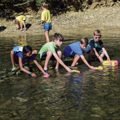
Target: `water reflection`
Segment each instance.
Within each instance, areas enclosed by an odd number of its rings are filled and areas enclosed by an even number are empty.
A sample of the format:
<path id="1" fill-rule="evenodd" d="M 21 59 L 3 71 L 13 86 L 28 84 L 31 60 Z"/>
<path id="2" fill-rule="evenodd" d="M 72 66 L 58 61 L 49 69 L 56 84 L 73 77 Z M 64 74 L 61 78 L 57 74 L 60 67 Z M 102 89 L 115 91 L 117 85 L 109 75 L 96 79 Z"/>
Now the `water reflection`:
<path id="1" fill-rule="evenodd" d="M 120 104 L 119 106 L 120 99 L 120 68 L 106 68 L 102 71 L 94 71 L 88 70 L 88 68 L 83 64 L 79 66 L 81 73 L 80 75 L 74 74 L 67 76 L 65 75 L 65 71 L 61 68 L 60 72 L 56 72 L 52 69 L 50 70 L 51 76 L 48 80 L 41 77 L 41 74 L 36 70 L 37 75 L 38 73 L 38 78 L 34 79 L 30 77 L 23 74 L 17 75 L 19 76 L 10 74 L 10 70 L 11 66 L 9 54 L 10 50 L 12 49 L 14 44 L 19 45 L 17 44 L 23 45 L 28 44 L 32 46 L 38 50 L 43 37 L 40 36 L 36 38 L 33 37 L 33 41 L 27 41 L 26 35 L 24 35 L 14 39 L 8 38 L 1 38 L 0 51 L 0 109 L 0 120 L 120 120 Z M 117 37 L 116 39 L 112 40 L 108 47 L 108 51 L 113 60 L 120 57 L 119 48 L 120 43 Z M 106 45 L 108 42 L 106 38 Z M 116 43 L 117 40 L 117 45 Z"/>
<path id="2" fill-rule="evenodd" d="M 23 34 L 19 35 L 15 42 L 15 46 L 16 45 L 24 46 L 28 44 L 27 42 L 26 33 L 21 33 Z"/>

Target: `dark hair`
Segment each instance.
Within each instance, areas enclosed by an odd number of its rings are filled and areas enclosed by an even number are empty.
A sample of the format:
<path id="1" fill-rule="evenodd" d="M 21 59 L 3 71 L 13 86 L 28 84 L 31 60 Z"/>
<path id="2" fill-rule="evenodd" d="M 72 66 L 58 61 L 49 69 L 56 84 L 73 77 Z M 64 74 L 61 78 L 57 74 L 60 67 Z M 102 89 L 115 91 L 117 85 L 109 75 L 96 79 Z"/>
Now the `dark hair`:
<path id="1" fill-rule="evenodd" d="M 28 46 L 24 46 L 23 49 L 23 53 L 26 54 L 26 53 L 31 52 L 32 54 L 32 47 L 27 45 Z"/>
<path id="2" fill-rule="evenodd" d="M 59 33 L 54 33 L 53 37 L 53 41 L 54 40 L 64 41 L 64 37 Z"/>
<path id="3" fill-rule="evenodd" d="M 98 28 L 97 30 L 95 30 L 93 34 L 96 35 L 96 33 L 101 36 L 101 32 Z"/>
<path id="4" fill-rule="evenodd" d="M 81 44 L 85 44 L 87 47 L 88 43 L 88 39 L 89 38 L 85 37 L 81 39 L 80 42 Z"/>

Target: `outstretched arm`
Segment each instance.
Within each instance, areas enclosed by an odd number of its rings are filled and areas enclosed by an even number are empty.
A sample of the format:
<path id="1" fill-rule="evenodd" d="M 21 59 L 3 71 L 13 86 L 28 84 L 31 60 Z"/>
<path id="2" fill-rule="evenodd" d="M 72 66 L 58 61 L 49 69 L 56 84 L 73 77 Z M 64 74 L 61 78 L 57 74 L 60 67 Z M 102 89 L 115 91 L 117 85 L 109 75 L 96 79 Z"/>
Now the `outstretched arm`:
<path id="1" fill-rule="evenodd" d="M 108 58 L 106 59 L 110 61 L 110 58 L 105 48 L 102 48 L 104 55 Z"/>
<path id="2" fill-rule="evenodd" d="M 90 65 L 87 61 L 83 55 L 80 56 L 83 62 L 91 69 L 96 69 L 96 68 Z"/>
<path id="3" fill-rule="evenodd" d="M 62 60 L 60 59 L 56 53 L 53 53 L 53 55 L 57 61 L 58 62 L 69 72 L 72 72 L 70 68 L 64 64 Z"/>
<path id="4" fill-rule="evenodd" d="M 36 74 L 29 71 L 23 67 L 22 58 L 19 58 L 19 64 L 20 70 L 24 72 L 24 73 L 28 73 L 26 74 L 33 76 L 31 77 L 36 77 Z"/>
<path id="5" fill-rule="evenodd" d="M 93 49 L 94 51 L 96 56 L 102 64 L 103 60 L 102 58 L 98 53 L 94 47 Z"/>
<path id="6" fill-rule="evenodd" d="M 46 74 L 42 67 L 37 61 L 37 60 L 32 61 L 34 62 L 34 63 L 43 74 Z"/>

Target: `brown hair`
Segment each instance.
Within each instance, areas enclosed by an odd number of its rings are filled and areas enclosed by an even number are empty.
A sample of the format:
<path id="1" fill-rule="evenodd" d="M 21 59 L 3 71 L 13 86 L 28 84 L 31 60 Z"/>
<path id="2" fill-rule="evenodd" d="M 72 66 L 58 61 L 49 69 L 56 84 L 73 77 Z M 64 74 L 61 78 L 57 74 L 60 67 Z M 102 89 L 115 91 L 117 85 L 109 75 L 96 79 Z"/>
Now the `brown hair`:
<path id="1" fill-rule="evenodd" d="M 47 10 L 49 6 L 49 4 L 48 3 L 44 2 L 42 3 L 42 7 L 46 8 Z"/>
<path id="2" fill-rule="evenodd" d="M 62 34 L 58 33 L 54 33 L 53 37 L 53 41 L 54 40 L 64 41 L 64 36 L 63 38 Z"/>
<path id="3" fill-rule="evenodd" d="M 85 37 L 81 39 L 80 42 L 81 44 L 85 44 L 86 47 L 88 44 L 88 39 L 89 38 Z"/>
<path id="4" fill-rule="evenodd" d="M 101 32 L 98 28 L 97 30 L 95 30 L 93 34 L 96 35 L 101 36 Z"/>

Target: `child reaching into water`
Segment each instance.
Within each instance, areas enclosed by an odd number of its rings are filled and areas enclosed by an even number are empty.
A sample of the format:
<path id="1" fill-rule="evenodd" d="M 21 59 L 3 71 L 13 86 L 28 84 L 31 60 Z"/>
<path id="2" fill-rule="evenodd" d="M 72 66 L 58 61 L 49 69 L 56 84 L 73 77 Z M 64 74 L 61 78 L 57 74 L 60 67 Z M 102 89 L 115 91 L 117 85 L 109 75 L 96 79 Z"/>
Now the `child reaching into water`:
<path id="1" fill-rule="evenodd" d="M 43 10 L 41 15 L 41 19 L 43 26 L 45 36 L 46 40 L 46 42 L 47 42 L 51 41 L 49 39 L 49 32 L 52 28 L 51 19 L 50 11 L 48 9 L 48 4 L 44 2 L 42 5 L 42 10 Z"/>
<path id="2" fill-rule="evenodd" d="M 93 34 L 93 38 L 89 40 L 88 46 L 87 46 L 85 50 L 88 54 L 89 53 L 93 50 L 96 56 L 99 60 L 102 64 L 103 62 L 103 57 L 106 56 L 107 60 L 110 61 L 110 58 L 105 48 L 104 49 L 103 41 L 101 39 L 101 31 L 99 30 L 95 30 Z"/>
<path id="3" fill-rule="evenodd" d="M 10 54 L 11 58 L 12 66 L 12 68 L 13 66 L 12 71 L 15 70 L 15 63 L 19 64 L 19 66 L 20 70 L 29 75 L 33 77 L 37 77 L 37 76 L 34 72 L 30 72 L 29 70 L 25 68 L 24 64 L 28 62 L 32 62 L 33 60 L 33 62 L 42 73 L 43 73 L 43 77 L 47 77 L 45 78 L 49 77 L 49 74 L 45 72 L 41 66 L 37 61 L 35 58 L 37 53 L 37 51 L 35 50 L 32 51 L 32 48 L 29 46 L 20 47 L 22 46 L 17 46 L 15 47 L 14 47 Z"/>
<path id="4" fill-rule="evenodd" d="M 63 36 L 61 34 L 57 33 L 55 33 L 53 37 L 53 42 L 49 42 L 43 45 L 39 52 L 40 58 L 40 60 L 43 56 L 47 57 L 45 59 L 44 70 L 47 71 L 48 69 L 48 62 L 49 62 L 51 57 L 54 56 L 54 58 L 55 58 L 57 62 L 55 68 L 56 69 L 58 70 L 59 68 L 59 64 L 60 64 L 67 70 L 65 71 L 72 72 L 72 70 L 64 64 L 62 60 L 61 61 L 62 52 L 59 50 L 56 49 L 59 48 L 62 44 L 64 40 Z"/>
<path id="5" fill-rule="evenodd" d="M 73 57 L 73 61 L 71 65 L 71 67 L 74 67 L 80 58 L 81 58 L 84 63 L 91 69 L 96 69 L 96 68 L 90 65 L 85 58 L 83 54 L 83 50 L 84 50 L 88 43 L 88 39 L 86 38 L 82 38 L 79 42 L 75 42 L 70 44 L 64 48 L 64 57 Z"/>

